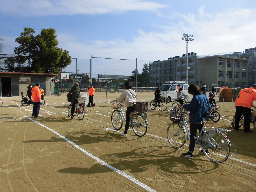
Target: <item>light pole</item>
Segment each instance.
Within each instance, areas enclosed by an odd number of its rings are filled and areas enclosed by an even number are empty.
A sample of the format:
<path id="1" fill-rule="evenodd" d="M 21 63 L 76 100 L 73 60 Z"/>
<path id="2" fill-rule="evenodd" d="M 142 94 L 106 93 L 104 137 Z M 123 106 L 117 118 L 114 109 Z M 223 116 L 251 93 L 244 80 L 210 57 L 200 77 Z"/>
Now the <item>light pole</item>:
<path id="1" fill-rule="evenodd" d="M 76 60 L 76 83 L 77 81 L 77 58 L 71 58 L 74 59 Z"/>
<path id="2" fill-rule="evenodd" d="M 183 40 L 187 41 L 186 42 L 186 56 L 187 60 L 186 67 L 186 82 L 188 85 L 188 41 L 192 41 L 195 40 L 191 37 L 193 37 L 193 35 L 189 35 L 184 33 L 182 39 Z"/>

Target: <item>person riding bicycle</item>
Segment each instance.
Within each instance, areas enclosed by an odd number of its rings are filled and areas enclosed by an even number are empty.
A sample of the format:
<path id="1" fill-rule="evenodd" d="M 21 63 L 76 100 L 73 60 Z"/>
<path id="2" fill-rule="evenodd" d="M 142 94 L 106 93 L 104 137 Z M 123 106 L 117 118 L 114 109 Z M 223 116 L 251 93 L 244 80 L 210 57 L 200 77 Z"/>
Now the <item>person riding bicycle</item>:
<path id="1" fill-rule="evenodd" d="M 210 109 L 211 109 L 211 104 L 210 106 L 209 100 L 202 92 L 199 87 L 193 84 L 191 84 L 188 89 L 188 93 L 193 95 L 193 97 L 190 103 L 191 104 L 184 104 L 183 106 L 186 110 L 190 111 L 189 117 L 190 129 L 190 140 L 189 151 L 186 153 L 182 153 L 183 157 L 193 158 L 193 153 L 195 145 L 195 138 L 197 134 L 197 129 L 200 132 L 203 126 L 203 122 L 205 121 L 205 116 Z"/>
<path id="2" fill-rule="evenodd" d="M 71 89 L 68 94 L 71 94 L 72 96 L 72 102 L 71 115 L 71 119 L 73 119 L 73 115 L 75 110 L 75 105 L 78 104 L 78 100 L 80 96 L 80 92 L 79 83 L 77 82 L 75 82 L 73 87 Z"/>
<path id="3" fill-rule="evenodd" d="M 136 102 L 136 92 L 130 88 L 132 88 L 131 82 L 125 82 L 124 87 L 125 85 L 125 89 L 122 93 L 118 99 L 117 97 L 117 101 L 122 102 L 124 102 L 126 107 L 127 107 L 126 114 L 126 120 L 125 129 L 124 133 L 120 133 L 123 135 L 127 135 L 127 132 L 129 128 L 130 118 L 130 114 L 135 111 L 134 110 L 133 103 Z"/>
<path id="4" fill-rule="evenodd" d="M 247 133 L 252 133 L 252 131 L 250 131 L 250 126 L 251 112 L 251 108 L 253 105 L 253 101 L 255 101 L 256 99 L 256 84 L 253 84 L 253 86 L 249 88 L 242 89 L 239 93 L 238 97 L 236 99 L 235 104 L 236 108 L 235 121 L 235 130 L 237 130 L 238 132 L 239 126 L 239 122 L 242 115 L 243 113 L 244 117 L 244 132 Z"/>
<path id="5" fill-rule="evenodd" d="M 161 99 L 160 88 L 158 87 L 155 92 L 154 95 L 155 93 L 155 98 L 156 106 L 160 106 Z"/>
<path id="6" fill-rule="evenodd" d="M 216 106 L 216 103 L 214 97 L 215 96 L 214 93 L 210 92 L 212 93 L 209 93 L 209 102 L 213 108 L 213 106 Z"/>

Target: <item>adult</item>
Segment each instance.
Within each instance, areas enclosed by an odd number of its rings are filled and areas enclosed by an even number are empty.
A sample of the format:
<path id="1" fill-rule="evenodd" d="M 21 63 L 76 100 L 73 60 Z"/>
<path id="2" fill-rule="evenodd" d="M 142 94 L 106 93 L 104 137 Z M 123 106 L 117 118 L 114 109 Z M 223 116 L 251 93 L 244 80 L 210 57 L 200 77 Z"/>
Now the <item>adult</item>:
<path id="1" fill-rule="evenodd" d="M 201 89 L 202 93 L 206 96 L 206 84 L 203 84 L 202 88 Z"/>
<path id="2" fill-rule="evenodd" d="M 90 84 L 90 87 L 87 92 L 89 92 L 89 100 L 88 107 L 93 107 L 94 106 L 93 99 L 95 92 L 95 90 L 92 84 Z"/>
<path id="3" fill-rule="evenodd" d="M 32 93 L 31 94 L 32 88 L 32 84 L 30 84 L 27 88 L 27 95 L 29 99 L 29 103 L 31 101 L 31 97 Z"/>
<path id="4" fill-rule="evenodd" d="M 157 88 L 154 94 L 155 94 L 155 101 L 157 106 L 160 106 L 160 102 L 161 98 L 160 89 L 158 86 Z"/>
<path id="5" fill-rule="evenodd" d="M 190 111 L 189 117 L 190 129 L 190 140 L 189 151 L 186 153 L 181 154 L 185 157 L 192 158 L 193 158 L 193 154 L 195 145 L 195 138 L 197 135 L 197 130 L 199 130 L 199 134 L 203 126 L 203 122 L 205 121 L 205 116 L 207 112 L 211 109 L 211 105 L 209 104 L 209 100 L 202 92 L 199 87 L 193 84 L 191 84 L 188 89 L 188 93 L 193 95 L 193 97 L 190 103 L 191 104 L 184 104 L 183 106 L 186 110 Z"/>
<path id="6" fill-rule="evenodd" d="M 117 101 L 126 103 L 125 104 L 125 107 L 127 107 L 126 114 L 126 121 L 124 134 L 123 132 L 122 135 L 127 135 L 127 132 L 129 128 L 130 117 L 130 113 L 135 111 L 134 110 L 133 103 L 136 102 L 136 93 L 133 89 L 132 91 L 132 86 L 130 82 L 125 82 L 124 86 L 125 88 L 125 89 L 122 93 L 118 99 L 117 97 Z"/>
<path id="7" fill-rule="evenodd" d="M 67 93 L 72 95 L 72 100 L 71 115 L 71 119 L 73 119 L 74 112 L 75 110 L 76 104 L 78 104 L 78 100 L 80 96 L 80 92 L 79 83 L 77 82 L 75 82 L 73 86 L 69 92 L 70 93 Z"/>
<path id="8" fill-rule="evenodd" d="M 252 133 L 252 131 L 250 131 L 250 124 L 251 112 L 251 108 L 253 105 L 253 101 L 255 101 L 256 99 L 256 84 L 253 84 L 253 86 L 249 88 L 242 89 L 239 93 L 238 97 L 236 99 L 235 104 L 236 108 L 235 121 L 235 130 L 238 130 L 239 128 L 239 122 L 242 115 L 244 115 L 244 132 L 247 133 Z"/>
<path id="9" fill-rule="evenodd" d="M 41 82 L 37 82 L 35 87 L 31 90 L 33 102 L 33 109 L 32 116 L 35 118 L 37 118 L 39 114 L 40 108 L 41 98 L 40 83 Z"/>

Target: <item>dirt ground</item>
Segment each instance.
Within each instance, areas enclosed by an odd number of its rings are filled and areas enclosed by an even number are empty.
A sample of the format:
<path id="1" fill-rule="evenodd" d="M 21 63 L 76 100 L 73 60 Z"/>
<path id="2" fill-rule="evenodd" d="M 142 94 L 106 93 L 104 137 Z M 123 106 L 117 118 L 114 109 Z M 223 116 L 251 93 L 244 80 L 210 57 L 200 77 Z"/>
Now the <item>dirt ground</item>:
<path id="1" fill-rule="evenodd" d="M 187 152 L 188 144 L 175 151 L 166 140 L 167 129 L 169 121 L 169 112 L 157 111 L 148 111 L 148 118 L 149 125 L 147 134 L 140 138 L 130 129 L 127 137 L 122 137 L 119 132 L 113 132 L 110 117 L 113 110 L 109 101 L 118 97 L 121 93 L 101 93 L 97 92 L 94 99 L 96 106 L 91 108 L 87 107 L 84 120 L 79 120 L 75 117 L 72 121 L 67 115 L 67 108 L 68 104 L 65 93 L 59 96 L 45 96 L 46 105 L 41 106 L 40 117 L 32 118 L 32 106 L 20 106 L 21 97 L 0 98 L 4 102 L 0 109 L 0 138 L 1 142 L 0 149 L 0 191 L 4 192 L 11 191 L 38 191 L 43 192 L 56 191 L 188 191 L 255 191 L 256 185 L 256 130 L 252 127 L 253 133 L 244 133 L 242 128 L 238 131 L 232 131 L 227 134 L 231 142 L 231 157 L 222 164 L 216 164 L 209 161 L 199 150 L 195 150 L 194 159 L 188 159 L 181 156 L 182 152 Z M 230 122 L 235 112 L 234 102 L 219 102 L 221 119 L 218 123 L 207 122 L 207 127 L 219 127 L 231 130 Z M 138 93 L 138 101 L 149 101 L 153 99 L 153 92 Z M 123 127 L 120 131 L 124 131 Z"/>

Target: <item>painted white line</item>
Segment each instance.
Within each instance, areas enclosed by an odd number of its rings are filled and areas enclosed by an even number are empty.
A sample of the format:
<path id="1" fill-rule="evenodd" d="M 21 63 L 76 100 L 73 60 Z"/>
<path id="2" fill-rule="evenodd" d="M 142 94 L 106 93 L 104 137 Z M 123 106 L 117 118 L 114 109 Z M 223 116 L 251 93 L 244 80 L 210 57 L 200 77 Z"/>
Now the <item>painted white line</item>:
<path id="1" fill-rule="evenodd" d="M 52 132 L 60 137 L 69 143 L 82 152 L 95 160 L 99 163 L 103 165 L 116 172 L 122 176 L 128 179 L 146 190 L 151 192 L 155 192 L 155 190 L 146 185 L 129 175 L 114 167 L 107 163 L 95 156 L 88 152 L 84 149 L 80 147 L 76 144 L 65 137 L 57 132 L 46 126 L 30 118 L 27 118 L 30 120 L 35 123 L 36 123 L 46 129 Z"/>

